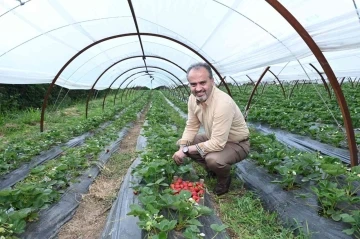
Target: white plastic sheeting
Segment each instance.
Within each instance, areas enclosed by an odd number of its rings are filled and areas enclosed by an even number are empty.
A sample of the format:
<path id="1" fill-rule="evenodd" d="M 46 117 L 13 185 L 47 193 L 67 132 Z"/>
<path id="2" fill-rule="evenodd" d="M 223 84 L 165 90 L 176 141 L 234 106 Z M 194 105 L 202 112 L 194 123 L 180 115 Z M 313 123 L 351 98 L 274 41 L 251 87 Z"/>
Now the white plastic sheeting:
<path id="1" fill-rule="evenodd" d="M 143 55 L 128 1 L 124 0 L 30 0 L 26 1 L 8 0 L 0 0 L 0 84 L 37 84 L 50 83 L 66 62 L 78 52 L 92 43 L 111 36 L 131 33 L 134 35 L 105 41 L 88 49 L 68 65 L 57 80 L 56 84 L 69 89 L 89 89 L 105 69 L 123 58 Z M 132 0 L 140 33 L 152 33 L 172 38 L 185 44 L 199 53 L 215 66 L 222 76 L 232 76 L 237 82 L 249 82 L 248 75 L 256 81 L 267 65 L 282 80 L 318 79 L 319 75 L 309 66 L 310 62 L 322 73 L 322 69 L 305 43 L 285 19 L 264 0 L 166 0 Z M 360 77 L 360 19 L 359 15 L 360 0 L 281 0 L 280 2 L 291 12 L 306 29 L 326 56 L 337 77 Z M 145 60 L 149 73 L 135 73 L 146 70 L 142 56 L 123 61 L 110 68 L 99 80 L 95 87 L 98 90 L 110 87 L 114 89 L 127 86 L 144 86 L 153 87 L 180 84 L 173 74 L 186 84 L 185 73 L 178 67 L 167 61 L 149 57 Z M 163 57 L 177 64 L 185 70 L 193 62 L 203 61 L 198 55 L 178 43 L 162 38 L 142 35 L 141 39 L 145 55 Z M 275 77 L 268 73 L 263 80 L 273 81 Z"/>

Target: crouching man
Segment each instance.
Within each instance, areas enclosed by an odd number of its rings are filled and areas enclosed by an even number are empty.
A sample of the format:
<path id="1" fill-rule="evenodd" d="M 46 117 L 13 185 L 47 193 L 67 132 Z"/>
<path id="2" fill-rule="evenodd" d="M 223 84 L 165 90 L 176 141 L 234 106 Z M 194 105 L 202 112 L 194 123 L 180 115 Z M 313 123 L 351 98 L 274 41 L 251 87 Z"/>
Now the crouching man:
<path id="1" fill-rule="evenodd" d="M 243 116 L 239 108 L 232 98 L 227 94 L 220 90 L 215 85 L 214 80 L 210 66 L 204 63 L 197 63 L 189 67 L 187 71 L 187 79 L 189 83 L 191 94 L 188 101 L 188 119 L 182 137 L 178 142 L 180 146 L 179 150 L 173 154 L 173 159 L 178 165 L 182 164 L 184 157 L 189 157 L 204 167 L 210 177 L 217 177 L 217 184 L 213 191 L 217 195 L 221 195 L 227 193 L 231 183 L 230 170 L 232 165 L 246 158 L 250 150 L 249 135 L 249 131 Z M 205 134 L 197 134 L 201 124 L 205 130 Z"/>

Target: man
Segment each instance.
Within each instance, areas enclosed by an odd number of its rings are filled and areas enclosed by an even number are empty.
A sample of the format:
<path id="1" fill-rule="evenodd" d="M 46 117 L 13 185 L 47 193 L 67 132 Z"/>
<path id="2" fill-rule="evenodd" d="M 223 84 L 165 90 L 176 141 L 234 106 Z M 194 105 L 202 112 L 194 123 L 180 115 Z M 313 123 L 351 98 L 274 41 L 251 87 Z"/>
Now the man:
<path id="1" fill-rule="evenodd" d="M 186 126 L 181 139 L 177 142 L 180 146 L 179 150 L 173 154 L 173 159 L 178 165 L 183 163 L 183 157 L 190 157 L 202 165 L 207 171 L 209 176 L 217 177 L 217 184 L 214 190 L 215 195 L 221 195 L 227 193 L 231 183 L 230 170 L 232 165 L 244 159 L 248 154 L 250 149 L 249 136 L 249 131 L 243 116 L 239 108 L 231 97 L 216 87 L 214 81 L 210 66 L 204 63 L 197 63 L 189 67 L 187 71 L 187 78 L 190 86 L 191 94 L 188 101 L 188 117 Z M 197 134 L 201 124 L 205 130 L 205 134 Z"/>

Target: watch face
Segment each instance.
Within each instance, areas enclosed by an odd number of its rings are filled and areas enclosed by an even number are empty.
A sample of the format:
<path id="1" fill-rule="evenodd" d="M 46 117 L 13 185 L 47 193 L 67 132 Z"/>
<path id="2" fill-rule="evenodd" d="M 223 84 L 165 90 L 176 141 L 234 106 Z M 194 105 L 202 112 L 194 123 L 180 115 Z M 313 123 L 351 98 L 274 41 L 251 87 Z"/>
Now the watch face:
<path id="1" fill-rule="evenodd" d="M 187 146 L 184 146 L 182 151 L 184 152 L 182 153 L 186 153 L 184 154 L 188 153 L 188 149 L 189 150 Z"/>

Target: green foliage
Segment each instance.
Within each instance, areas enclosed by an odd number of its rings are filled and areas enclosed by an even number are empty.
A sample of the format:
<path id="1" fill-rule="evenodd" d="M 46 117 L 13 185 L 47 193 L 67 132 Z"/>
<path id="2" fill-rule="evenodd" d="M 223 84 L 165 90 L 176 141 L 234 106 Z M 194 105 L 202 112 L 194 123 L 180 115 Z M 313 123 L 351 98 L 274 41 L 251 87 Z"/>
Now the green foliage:
<path id="1" fill-rule="evenodd" d="M 263 93 L 259 93 L 255 94 L 249 111 L 248 118 L 249 122 L 258 122 L 265 123 L 272 127 L 286 130 L 298 134 L 308 136 L 316 140 L 339 147 L 347 148 L 346 134 L 343 129 L 343 118 L 334 94 L 330 100 L 325 93 L 324 86 L 319 84 L 309 84 L 307 85 L 302 85 L 301 88 L 295 89 L 293 94 L 290 99 L 284 97 L 280 92 L 280 87 L 276 85 L 268 85 Z M 348 84 L 343 84 L 342 89 L 348 104 L 354 128 L 360 128 L 360 92 L 357 88 L 353 88 Z M 251 92 L 252 88 L 242 86 L 242 90 L 241 94 L 236 87 L 230 87 L 234 98 L 237 102 L 240 108 L 244 109 Z M 360 132 L 356 136 L 357 142 L 360 142 Z M 287 89 L 289 92 L 293 85 L 287 85 Z M 318 92 L 326 97 L 320 98 Z M 335 121 L 341 125 L 340 129 Z M 327 106 L 324 105 L 323 98 L 325 102 Z"/>
<path id="2" fill-rule="evenodd" d="M 146 105 L 148 98 L 144 97 L 131 105 L 123 111 L 121 117 L 114 118 L 114 121 L 96 132 L 93 137 L 88 137 L 82 145 L 69 149 L 58 158 L 49 161 L 32 169 L 29 175 L 23 181 L 19 182 L 9 189 L 0 190 L 0 236 L 5 236 L 10 238 L 23 231 L 27 223 L 31 221 L 37 220 L 37 213 L 58 200 L 64 191 L 72 181 L 89 167 L 94 164 L 99 155 L 106 150 L 106 146 L 113 140 L 117 138 L 119 130 L 135 119 L 138 112 Z M 60 140 L 63 134 L 53 134 L 50 130 L 44 135 L 56 142 Z M 160 180 L 157 184 L 163 185 Z M 14 157 L 18 156 L 14 153 Z"/>

